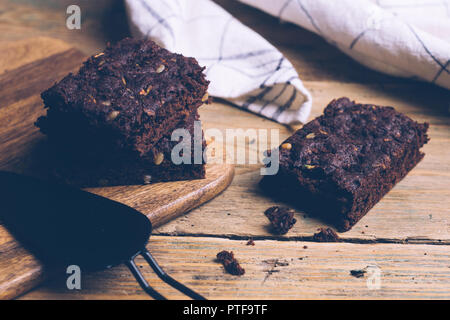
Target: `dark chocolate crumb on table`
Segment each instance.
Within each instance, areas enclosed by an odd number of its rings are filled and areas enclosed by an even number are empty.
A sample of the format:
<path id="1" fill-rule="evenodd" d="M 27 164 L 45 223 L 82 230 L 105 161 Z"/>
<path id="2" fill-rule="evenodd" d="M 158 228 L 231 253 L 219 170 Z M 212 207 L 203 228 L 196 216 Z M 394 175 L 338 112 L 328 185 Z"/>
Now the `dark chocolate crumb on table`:
<path id="1" fill-rule="evenodd" d="M 364 276 L 366 272 L 366 270 L 352 270 L 351 269 L 350 274 L 353 276 L 357 278 L 359 278 L 364 277 Z"/>
<path id="2" fill-rule="evenodd" d="M 294 216 L 294 212 L 291 208 L 285 207 L 274 206 L 269 208 L 265 212 L 265 214 L 270 221 L 273 232 L 277 234 L 286 234 L 293 226 L 296 222 L 296 219 L 292 216 Z"/>
<path id="3" fill-rule="evenodd" d="M 217 260 L 222 263 L 224 267 L 227 272 L 233 275 L 241 276 L 241 275 L 245 274 L 245 269 L 240 266 L 238 262 L 234 257 L 234 255 L 232 251 L 224 251 L 226 250 L 219 252 L 217 255 Z"/>
<path id="4" fill-rule="evenodd" d="M 338 235 L 333 229 L 329 228 L 320 228 L 318 232 L 313 235 L 313 240 L 317 242 L 340 242 L 340 239 Z"/>

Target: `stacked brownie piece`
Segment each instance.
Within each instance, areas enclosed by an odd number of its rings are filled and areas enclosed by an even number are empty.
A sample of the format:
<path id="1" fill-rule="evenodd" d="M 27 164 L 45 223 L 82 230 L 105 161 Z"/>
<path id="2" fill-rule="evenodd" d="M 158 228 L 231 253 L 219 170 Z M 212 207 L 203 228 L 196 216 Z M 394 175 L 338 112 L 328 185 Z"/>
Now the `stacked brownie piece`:
<path id="1" fill-rule="evenodd" d="M 150 40 L 138 40 L 126 38 L 87 60 L 77 74 L 71 74 L 41 94 L 48 114 L 38 119 L 36 125 L 47 135 L 53 151 L 52 175 L 60 181 L 82 187 L 88 187 L 130 184 L 145 184 L 153 182 L 204 178 L 205 174 L 204 164 L 198 155 L 194 162 L 194 154 L 202 153 L 205 144 L 197 110 L 202 105 L 208 102 L 207 88 L 209 83 L 203 73 L 204 68 L 200 67 L 195 59 L 172 53 L 160 47 Z M 179 164 L 172 161 L 172 148 L 183 140 L 186 145 L 185 150 L 191 149 L 190 163 Z M 172 142 L 172 133 L 178 128 L 190 134 Z"/>
<path id="2" fill-rule="evenodd" d="M 427 131 L 428 123 L 418 123 L 390 107 L 383 107 L 367 104 L 360 104 L 345 98 L 334 100 L 325 108 L 324 114 L 308 123 L 279 146 L 279 172 L 273 176 L 265 176 L 261 186 L 271 193 L 296 202 L 300 207 L 318 215 L 335 224 L 340 231 L 347 231 L 359 220 L 425 156 L 419 149 L 428 141 Z"/>

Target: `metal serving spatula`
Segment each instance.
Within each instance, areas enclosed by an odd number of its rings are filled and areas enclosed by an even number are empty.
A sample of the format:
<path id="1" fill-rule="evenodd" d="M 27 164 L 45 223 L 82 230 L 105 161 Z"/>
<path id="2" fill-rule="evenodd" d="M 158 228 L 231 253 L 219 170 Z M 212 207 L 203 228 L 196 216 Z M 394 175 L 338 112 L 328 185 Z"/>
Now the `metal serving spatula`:
<path id="1" fill-rule="evenodd" d="M 152 229 L 151 221 L 144 215 L 128 206 L 75 188 L 43 181 L 33 178 L 9 172 L 0 171 L 0 220 L 22 245 L 38 258 L 47 267 L 54 270 L 64 270 L 71 265 L 78 265 L 82 271 L 97 271 L 121 264 L 126 264 L 145 292 L 156 299 L 166 299 L 151 287 L 140 272 L 134 261 L 136 256 L 141 255 L 161 279 L 181 292 L 194 299 L 205 299 L 204 297 L 178 282 L 164 272 L 146 248 Z"/>

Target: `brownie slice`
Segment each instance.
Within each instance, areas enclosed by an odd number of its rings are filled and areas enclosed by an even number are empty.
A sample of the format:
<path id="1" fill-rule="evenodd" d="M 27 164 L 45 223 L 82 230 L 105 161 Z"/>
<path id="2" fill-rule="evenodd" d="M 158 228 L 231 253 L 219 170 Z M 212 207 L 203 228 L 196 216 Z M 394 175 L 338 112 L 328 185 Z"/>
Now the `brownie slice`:
<path id="1" fill-rule="evenodd" d="M 199 179 L 205 178 L 205 163 L 201 157 L 200 161 L 195 159 L 195 148 L 202 157 L 206 144 L 197 112 L 177 129 L 186 129 L 190 135 L 191 154 L 190 156 L 191 164 L 173 164 L 171 157 L 172 149 L 183 140 L 171 141 L 171 130 L 142 158 L 137 152 L 116 152 L 80 154 L 73 152 L 67 152 L 61 153 L 59 148 L 52 147 L 53 154 L 49 178 L 58 182 L 78 187 L 95 187 L 148 184 L 157 182 Z"/>
<path id="2" fill-rule="evenodd" d="M 429 140 L 426 133 L 428 128 L 428 123 L 419 124 L 391 107 L 383 107 L 367 104 L 358 104 L 345 97 L 331 102 L 325 109 L 323 115 L 313 120 L 296 132 L 279 146 L 279 172 L 273 176 L 265 176 L 261 182 L 262 187 L 273 194 L 295 201 L 301 208 L 319 215 L 335 225 L 341 231 L 347 231 L 359 220 L 399 181 L 423 158 L 424 154 L 419 149 Z"/>
<path id="3" fill-rule="evenodd" d="M 49 138 L 60 145 L 83 149 L 89 146 L 98 153 L 114 149 L 135 151 L 141 156 L 145 156 L 166 133 L 174 129 L 191 115 L 203 104 L 208 102 L 207 88 L 209 83 L 203 73 L 204 68 L 200 67 L 195 59 L 172 53 L 160 47 L 151 40 L 139 40 L 127 38 L 112 46 L 108 46 L 105 51 L 88 59 L 76 74 L 70 74 L 41 94 L 48 114 L 38 119 L 36 124 Z"/>

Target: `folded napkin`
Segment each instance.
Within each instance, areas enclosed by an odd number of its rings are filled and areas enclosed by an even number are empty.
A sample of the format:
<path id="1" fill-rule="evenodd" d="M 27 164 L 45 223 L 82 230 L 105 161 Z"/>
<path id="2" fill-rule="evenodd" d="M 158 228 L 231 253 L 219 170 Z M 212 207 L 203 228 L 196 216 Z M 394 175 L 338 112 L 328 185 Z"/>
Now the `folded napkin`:
<path id="1" fill-rule="evenodd" d="M 311 108 L 311 95 L 305 88 L 292 64 L 273 46 L 258 34 L 242 24 L 219 6 L 209 0 L 125 0 L 132 33 L 136 38 L 149 37 L 164 47 L 171 51 L 196 58 L 202 66 L 206 66 L 206 74 L 211 83 L 208 92 L 213 96 L 223 98 L 231 102 L 235 105 L 284 124 L 296 124 L 306 122 Z"/>
<path id="2" fill-rule="evenodd" d="M 359 62 L 373 69 L 390 74 L 410 78 L 415 78 L 434 83 L 450 90 L 450 0 L 238 0 L 244 3 L 258 8 L 285 21 L 293 22 L 319 35 Z"/>

